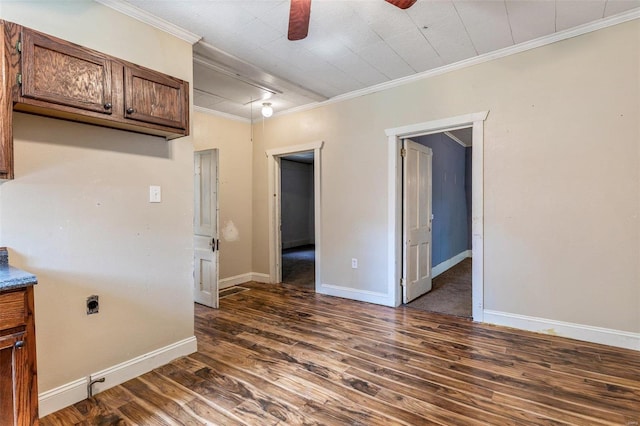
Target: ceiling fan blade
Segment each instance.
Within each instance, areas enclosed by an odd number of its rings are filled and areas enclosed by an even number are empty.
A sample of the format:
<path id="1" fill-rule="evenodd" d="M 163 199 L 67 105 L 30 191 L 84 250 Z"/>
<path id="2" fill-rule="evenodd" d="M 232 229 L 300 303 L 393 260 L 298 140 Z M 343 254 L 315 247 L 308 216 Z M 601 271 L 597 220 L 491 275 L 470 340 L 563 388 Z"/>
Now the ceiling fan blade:
<path id="1" fill-rule="evenodd" d="M 401 9 L 407 9 L 417 2 L 417 0 L 385 0 L 389 3 Z"/>
<path id="2" fill-rule="evenodd" d="M 310 16 L 311 0 L 290 0 L 290 10 L 288 34 L 288 40 L 300 40 L 305 38 L 308 34 Z"/>

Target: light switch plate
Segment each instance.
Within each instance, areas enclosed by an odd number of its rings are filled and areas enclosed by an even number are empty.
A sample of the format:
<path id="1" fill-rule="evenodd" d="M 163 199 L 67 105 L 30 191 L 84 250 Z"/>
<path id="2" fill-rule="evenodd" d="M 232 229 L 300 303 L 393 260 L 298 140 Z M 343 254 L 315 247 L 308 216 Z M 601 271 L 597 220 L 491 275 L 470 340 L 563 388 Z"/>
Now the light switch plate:
<path id="1" fill-rule="evenodd" d="M 157 203 L 161 202 L 161 186 L 156 185 L 153 185 L 149 186 L 149 202 L 153 203 Z"/>

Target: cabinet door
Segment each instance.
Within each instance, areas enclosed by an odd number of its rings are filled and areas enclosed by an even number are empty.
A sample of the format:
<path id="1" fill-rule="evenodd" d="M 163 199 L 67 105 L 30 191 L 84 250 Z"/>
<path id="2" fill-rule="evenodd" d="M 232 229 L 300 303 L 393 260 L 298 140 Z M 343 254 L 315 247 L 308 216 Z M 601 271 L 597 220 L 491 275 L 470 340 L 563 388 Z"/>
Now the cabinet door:
<path id="1" fill-rule="evenodd" d="M 0 20 L 0 179 L 13 179 L 14 175 L 13 164 L 13 89 L 15 78 L 13 75 L 12 59 L 15 54 L 15 42 L 13 42 L 15 35 L 15 25 Z"/>
<path id="2" fill-rule="evenodd" d="M 188 84 L 181 80 L 156 72 L 147 69 L 125 66 L 125 100 L 124 105 L 126 118 L 185 130 L 188 122 Z"/>
<path id="3" fill-rule="evenodd" d="M 112 108 L 111 71 L 111 62 L 107 57 L 85 48 L 24 28 L 22 35 L 22 96 L 48 102 L 111 115 Z"/>
<path id="4" fill-rule="evenodd" d="M 28 413 L 20 413 L 18 408 L 21 407 L 19 395 L 26 395 L 25 383 L 24 376 L 25 372 L 23 367 L 27 364 L 26 354 L 27 350 L 22 347 L 24 340 L 24 332 L 23 332 L 0 337 L 0 425 L 16 425 L 29 424 L 25 417 Z"/>

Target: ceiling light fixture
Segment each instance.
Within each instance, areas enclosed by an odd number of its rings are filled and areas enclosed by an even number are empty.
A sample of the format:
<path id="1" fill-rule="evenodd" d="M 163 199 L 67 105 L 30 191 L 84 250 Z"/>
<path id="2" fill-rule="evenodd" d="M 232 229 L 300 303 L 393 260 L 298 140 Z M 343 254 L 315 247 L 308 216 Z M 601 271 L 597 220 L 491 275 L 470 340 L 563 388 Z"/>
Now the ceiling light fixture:
<path id="1" fill-rule="evenodd" d="M 273 109 L 271 105 L 271 103 L 265 102 L 263 104 L 261 112 L 263 116 L 263 117 L 268 118 L 272 116 L 273 114 Z"/>

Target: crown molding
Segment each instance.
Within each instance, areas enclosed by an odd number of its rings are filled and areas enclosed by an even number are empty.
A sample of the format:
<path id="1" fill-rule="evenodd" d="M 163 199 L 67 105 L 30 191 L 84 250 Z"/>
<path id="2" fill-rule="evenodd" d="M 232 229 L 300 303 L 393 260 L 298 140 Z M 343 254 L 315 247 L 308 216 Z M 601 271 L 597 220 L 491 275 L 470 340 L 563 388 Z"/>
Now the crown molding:
<path id="1" fill-rule="evenodd" d="M 282 116 L 305 111 L 359 97 L 379 92 L 475 65 L 516 54 L 616 25 L 640 18 L 640 7 L 630 11 L 562 31 L 512 46 L 423 72 L 336 96 L 326 100 L 310 103 L 275 113 L 273 117 Z M 95 1 L 131 17 L 175 36 L 192 44 L 197 43 L 202 37 L 153 15 L 122 0 L 95 0 Z M 216 115 L 233 120 L 247 122 L 252 122 L 243 117 L 194 106 L 195 111 Z"/>
<path id="2" fill-rule="evenodd" d="M 150 25 L 154 27 L 188 42 L 192 45 L 202 39 L 202 37 L 156 16 L 133 5 L 122 0 L 94 0 L 97 2 L 137 20 Z"/>
<path id="3" fill-rule="evenodd" d="M 312 103 L 282 111 L 274 115 L 274 117 L 305 111 L 386 90 L 443 74 L 523 52 L 585 34 L 640 18 L 640 7 L 629 11 L 562 31 L 525 42 L 437 68 L 413 75 L 386 82 L 333 97 L 325 101 Z"/>
<path id="4" fill-rule="evenodd" d="M 452 140 L 457 143 L 464 148 L 470 147 L 473 145 L 468 145 L 449 131 L 445 131 L 444 134 Z"/>
<path id="5" fill-rule="evenodd" d="M 244 117 L 241 117 L 236 115 L 218 111 L 207 108 L 194 105 L 193 110 L 197 112 L 213 115 L 224 118 L 245 123 L 251 123 L 251 120 Z"/>

